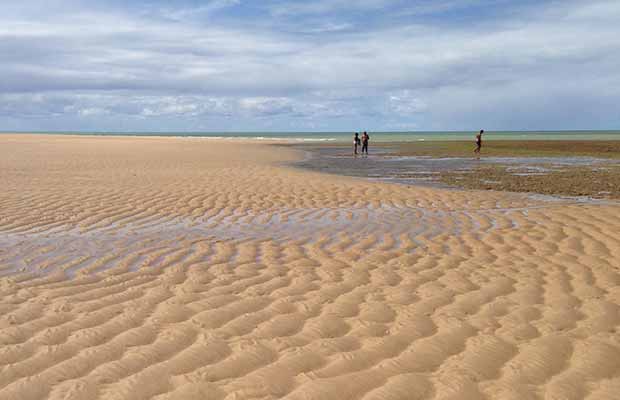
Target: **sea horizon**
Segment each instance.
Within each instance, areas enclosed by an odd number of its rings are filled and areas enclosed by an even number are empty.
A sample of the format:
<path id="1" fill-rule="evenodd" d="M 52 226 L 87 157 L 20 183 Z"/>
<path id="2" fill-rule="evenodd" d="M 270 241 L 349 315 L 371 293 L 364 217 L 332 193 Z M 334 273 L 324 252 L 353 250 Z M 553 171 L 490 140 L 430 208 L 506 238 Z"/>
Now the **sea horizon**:
<path id="1" fill-rule="evenodd" d="M 95 136 L 183 137 L 188 138 L 255 140 L 274 141 L 311 142 L 349 142 L 355 131 L 270 131 L 208 131 L 204 132 L 182 131 L 160 131 L 156 132 L 142 131 L 0 131 L 0 135 L 15 134 L 66 135 Z M 485 140 L 620 140 L 620 130 L 523 130 L 499 131 L 485 130 Z M 374 142 L 401 142 L 424 141 L 467 141 L 472 139 L 476 132 L 463 130 L 457 131 L 369 131 Z"/>

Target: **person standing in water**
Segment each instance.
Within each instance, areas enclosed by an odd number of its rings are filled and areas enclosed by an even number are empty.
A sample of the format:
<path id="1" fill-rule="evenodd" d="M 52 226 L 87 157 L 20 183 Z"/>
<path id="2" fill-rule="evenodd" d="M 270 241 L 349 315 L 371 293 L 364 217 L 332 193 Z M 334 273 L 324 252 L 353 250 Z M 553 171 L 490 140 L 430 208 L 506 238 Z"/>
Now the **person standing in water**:
<path id="1" fill-rule="evenodd" d="M 474 153 L 476 154 L 478 159 L 480 158 L 480 154 L 482 145 L 482 136 L 484 132 L 484 130 L 480 130 L 480 131 L 476 136 L 475 140 L 476 144 L 476 148 L 474 149 Z"/>
<path id="2" fill-rule="evenodd" d="M 358 148 L 361 144 L 361 141 L 359 137 L 359 133 L 356 132 L 354 136 L 353 142 L 354 146 L 354 154 L 357 155 L 358 153 Z"/>
<path id="3" fill-rule="evenodd" d="M 363 155 L 364 153 L 367 155 L 368 155 L 368 150 L 369 136 L 367 132 L 364 132 L 362 136 L 362 149 L 361 151 Z"/>

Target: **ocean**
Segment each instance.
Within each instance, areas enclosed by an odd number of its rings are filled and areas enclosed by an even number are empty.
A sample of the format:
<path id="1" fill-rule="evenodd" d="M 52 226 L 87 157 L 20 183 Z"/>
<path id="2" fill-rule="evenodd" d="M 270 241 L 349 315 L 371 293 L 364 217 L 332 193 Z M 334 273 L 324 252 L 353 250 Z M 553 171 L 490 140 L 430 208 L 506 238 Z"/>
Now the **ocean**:
<path id="1" fill-rule="evenodd" d="M 18 132 L 22 133 L 84 135 L 137 136 L 181 137 L 200 138 L 248 139 L 269 141 L 314 142 L 336 142 L 347 143 L 352 140 L 353 132 L 122 132 Z M 620 140 L 620 130 L 594 131 L 587 131 L 485 131 L 485 140 Z M 374 143 L 429 141 L 451 141 L 472 140 L 477 132 L 473 131 L 436 131 L 430 132 L 419 131 L 415 132 L 369 132 Z"/>

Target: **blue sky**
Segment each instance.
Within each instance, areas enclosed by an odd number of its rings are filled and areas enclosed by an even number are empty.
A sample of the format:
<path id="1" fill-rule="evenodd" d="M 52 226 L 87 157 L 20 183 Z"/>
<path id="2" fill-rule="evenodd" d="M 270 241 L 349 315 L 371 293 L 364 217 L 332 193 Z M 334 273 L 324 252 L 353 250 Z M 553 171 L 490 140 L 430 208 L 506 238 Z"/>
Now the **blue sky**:
<path id="1" fill-rule="evenodd" d="M 27 130 L 148 131 L 278 131 L 431 130 L 620 129 L 620 0 L 573 1 L 445 0 L 322 0 L 314 1 L 184 0 L 180 1 L 140 0 L 132 1 L 24 0 L 0 3 L 0 131 Z"/>

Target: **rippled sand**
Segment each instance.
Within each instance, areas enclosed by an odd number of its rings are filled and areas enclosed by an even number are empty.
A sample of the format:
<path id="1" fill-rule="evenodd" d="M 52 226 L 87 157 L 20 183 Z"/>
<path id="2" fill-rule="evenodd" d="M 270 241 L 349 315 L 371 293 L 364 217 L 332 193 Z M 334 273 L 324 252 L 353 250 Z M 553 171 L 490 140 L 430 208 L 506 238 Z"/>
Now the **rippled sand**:
<path id="1" fill-rule="evenodd" d="M 620 207 L 613 204 L 578 204 L 567 201 L 547 201 L 524 195 L 405 187 L 295 170 L 283 165 L 302 156 L 294 151 L 248 143 L 193 139 L 24 136 L 0 136 L 0 399 L 367 399 L 618 399 L 620 380 Z"/>

